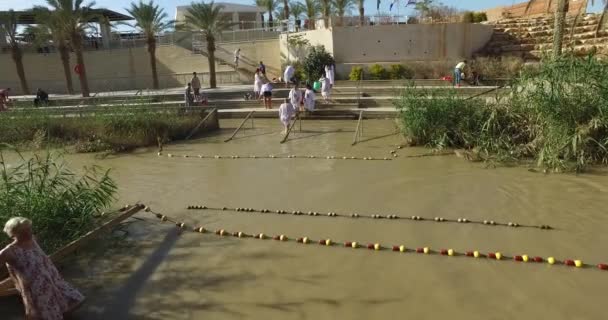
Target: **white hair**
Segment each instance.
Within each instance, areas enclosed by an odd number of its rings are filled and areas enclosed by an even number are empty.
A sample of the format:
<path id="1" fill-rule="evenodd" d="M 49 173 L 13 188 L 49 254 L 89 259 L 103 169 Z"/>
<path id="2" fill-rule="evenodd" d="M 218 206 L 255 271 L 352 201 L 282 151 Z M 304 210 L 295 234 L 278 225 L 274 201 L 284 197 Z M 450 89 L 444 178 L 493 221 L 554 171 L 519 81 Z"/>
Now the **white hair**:
<path id="1" fill-rule="evenodd" d="M 18 230 L 19 229 L 23 226 L 31 227 L 32 223 L 29 219 L 21 217 L 14 217 L 10 219 L 9 219 L 6 223 L 3 230 L 9 237 L 11 237 L 15 236 Z"/>

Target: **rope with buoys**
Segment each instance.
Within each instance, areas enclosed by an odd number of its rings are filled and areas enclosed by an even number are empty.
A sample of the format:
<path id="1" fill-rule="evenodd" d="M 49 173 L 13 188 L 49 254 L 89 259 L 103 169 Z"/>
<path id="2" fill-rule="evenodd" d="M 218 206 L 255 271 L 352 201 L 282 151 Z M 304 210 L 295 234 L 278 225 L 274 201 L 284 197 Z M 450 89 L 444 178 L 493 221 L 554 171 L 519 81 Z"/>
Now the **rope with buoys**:
<path id="1" fill-rule="evenodd" d="M 444 249 L 434 250 L 429 247 L 407 247 L 404 245 L 385 246 L 379 243 L 371 243 L 365 244 L 354 241 L 343 242 L 341 246 L 348 248 L 358 249 L 366 248 L 374 251 L 388 251 L 402 253 L 406 253 L 410 252 L 425 255 L 438 255 L 450 257 L 467 257 L 490 260 L 503 261 L 511 261 L 527 263 L 547 263 L 551 265 L 561 265 L 588 269 L 594 266 L 593 264 L 588 264 L 579 259 L 575 260 L 571 259 L 560 260 L 553 257 L 544 258 L 540 256 L 534 256 L 525 254 L 521 255 L 509 255 L 498 252 L 490 252 L 486 254 L 476 251 L 470 251 L 460 252 L 450 248 Z M 269 236 L 263 233 L 255 234 L 250 234 L 243 232 L 230 232 L 224 229 L 219 229 L 212 231 L 200 226 L 192 227 L 183 222 L 170 218 L 163 214 L 147 211 L 153 214 L 159 219 L 164 222 L 169 222 L 173 223 L 182 230 L 206 234 L 213 234 L 224 237 L 249 238 L 264 240 L 271 239 L 281 242 L 292 242 L 295 238 L 295 242 L 302 244 L 308 244 L 317 243 L 323 246 L 332 246 L 336 247 L 340 246 L 341 242 L 337 242 L 329 238 L 315 241 L 307 237 L 301 237 L 293 238 L 283 234 L 273 236 Z M 608 270 L 608 264 L 600 263 L 595 265 L 596 268 L 602 270 Z"/>
<path id="2" fill-rule="evenodd" d="M 332 211 L 324 214 L 316 211 L 308 211 L 292 210 L 294 211 L 282 210 L 259 209 L 240 207 L 235 208 L 223 207 L 219 208 L 209 207 L 202 205 L 188 205 L 187 210 L 205 210 L 228 211 L 240 212 L 261 213 L 289 214 L 296 215 L 321 216 L 331 217 L 381 219 L 398 220 L 431 221 L 445 223 L 480 224 L 490 226 L 503 226 L 515 228 L 537 228 L 543 230 L 550 230 L 555 229 L 548 225 L 525 225 L 514 222 L 503 223 L 492 220 L 488 220 L 478 221 L 465 218 L 451 219 L 440 217 L 435 217 L 431 219 L 418 216 L 413 216 L 405 218 L 395 214 L 373 214 L 369 215 L 356 213 L 344 214 L 340 214 Z"/>
<path id="3" fill-rule="evenodd" d="M 178 155 L 169 153 L 167 156 L 169 158 L 188 158 L 211 159 L 230 159 L 234 160 L 239 159 L 316 159 L 339 160 L 361 160 L 384 161 L 390 161 L 393 159 L 386 157 L 381 158 L 369 157 L 341 156 L 328 156 L 306 155 L 249 155 L 245 156 L 239 155 L 198 155 L 194 156 L 190 155 Z M 163 154 L 159 151 L 158 156 L 163 156 Z"/>

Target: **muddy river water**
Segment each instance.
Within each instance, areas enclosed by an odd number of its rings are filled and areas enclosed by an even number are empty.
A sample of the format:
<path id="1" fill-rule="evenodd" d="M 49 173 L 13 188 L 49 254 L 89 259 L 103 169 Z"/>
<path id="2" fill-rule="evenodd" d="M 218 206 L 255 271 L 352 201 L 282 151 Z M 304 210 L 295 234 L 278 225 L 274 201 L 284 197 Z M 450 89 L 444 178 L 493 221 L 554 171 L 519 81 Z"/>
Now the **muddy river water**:
<path id="1" fill-rule="evenodd" d="M 591 263 L 608 263 L 608 177 L 604 171 L 579 176 L 566 174 L 545 175 L 528 171 L 526 167 L 490 168 L 452 156 L 407 158 L 429 150 L 405 147 L 393 161 L 365 161 L 314 159 L 210 159 L 157 157 L 153 149 L 98 160 L 92 155 L 69 155 L 68 160 L 74 168 L 94 163 L 112 170 L 120 188 L 120 203 L 144 202 L 154 210 L 189 224 L 232 231 L 324 239 L 409 247 L 452 248 L 459 252 L 473 250 L 581 260 Z M 172 224 L 162 224 L 150 214 L 139 213 L 128 227 L 128 237 L 74 259 L 63 269 L 66 277 L 88 295 L 88 303 L 76 314 L 77 319 L 500 319 L 606 319 L 605 303 L 608 284 L 608 272 L 590 268 L 577 268 L 554 265 L 406 253 L 299 244 L 188 233 L 179 235 Z M 222 131 L 210 137 L 165 146 L 165 153 L 199 155 L 317 155 L 390 157 L 389 151 L 402 142 L 391 120 L 365 120 L 362 142 L 351 147 L 356 121 L 309 121 L 283 145 L 277 121 L 255 120 L 255 128 L 242 131 L 232 142 L 223 142 L 239 121 L 221 120 Z M 491 220 L 535 225 L 550 224 L 555 230 L 404 220 L 335 218 L 185 209 L 197 204 L 215 207 L 243 207 L 344 213 L 414 215 L 452 219 Z M 7 307 L 9 318 L 19 309 Z"/>

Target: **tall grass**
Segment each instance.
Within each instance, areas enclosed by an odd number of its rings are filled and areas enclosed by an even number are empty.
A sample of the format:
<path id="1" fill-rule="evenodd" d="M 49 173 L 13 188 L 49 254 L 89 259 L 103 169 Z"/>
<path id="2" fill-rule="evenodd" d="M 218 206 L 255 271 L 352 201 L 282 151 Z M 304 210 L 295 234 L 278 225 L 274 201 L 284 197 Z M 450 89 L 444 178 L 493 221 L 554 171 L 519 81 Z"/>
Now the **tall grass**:
<path id="1" fill-rule="evenodd" d="M 0 137 L 0 142 L 15 144 L 32 144 L 36 147 L 46 144 L 68 144 L 76 146 L 77 151 L 84 152 L 90 152 L 106 150 L 119 151 L 130 150 L 137 147 L 156 145 L 159 139 L 166 141 L 184 139 L 201 120 L 202 113 L 189 113 L 181 111 L 159 112 L 134 111 L 126 108 L 126 112 L 117 108 L 95 114 L 84 115 L 80 117 L 75 114 L 65 117 L 59 114 L 42 110 L 34 110 L 9 117 L 0 117 L 0 123 L 3 133 Z M 208 123 L 208 129 L 215 129 L 214 124 Z"/>
<path id="2" fill-rule="evenodd" d="M 109 170 L 103 170 L 98 167 L 92 167 L 84 168 L 84 172 L 80 175 L 75 174 L 65 166 L 61 156 L 48 153 L 42 156 L 36 155 L 30 158 L 26 158 L 20 153 L 12 151 L 18 155 L 17 165 L 10 166 L 4 153 L 0 147 L 0 223 L 4 224 L 9 218 L 16 216 L 27 217 L 33 221 L 34 231 L 39 242 L 46 251 L 53 251 L 93 229 L 96 224 L 95 216 L 110 205 L 114 199 L 117 187 L 109 175 Z M 0 246 L 5 244 L 10 240 L 3 233 L 0 237 Z"/>
<path id="3" fill-rule="evenodd" d="M 490 102 L 479 99 L 464 100 L 456 95 L 454 90 L 440 93 L 432 90 L 406 89 L 396 104 L 401 111 L 401 121 L 404 133 L 415 143 L 438 148 L 460 148 L 475 149 L 487 158 L 510 159 L 537 159 L 537 166 L 558 171 L 565 170 L 581 171 L 591 164 L 608 164 L 608 76 L 608 63 L 590 57 L 586 59 L 565 57 L 558 60 L 545 61 L 532 72 L 524 72 L 513 81 L 509 98 Z"/>

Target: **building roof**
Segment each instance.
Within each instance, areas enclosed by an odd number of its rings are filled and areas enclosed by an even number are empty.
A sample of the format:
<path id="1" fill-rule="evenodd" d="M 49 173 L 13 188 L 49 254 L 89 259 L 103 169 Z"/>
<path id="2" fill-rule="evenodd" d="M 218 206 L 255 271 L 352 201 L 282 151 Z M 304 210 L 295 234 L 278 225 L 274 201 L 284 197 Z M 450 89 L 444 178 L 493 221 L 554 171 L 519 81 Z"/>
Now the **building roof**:
<path id="1" fill-rule="evenodd" d="M 264 12 L 265 10 L 261 8 L 254 5 L 246 5 L 234 3 L 224 2 L 218 2 L 214 4 L 217 5 L 221 5 L 225 7 L 220 11 L 227 12 L 252 12 L 250 13 Z M 176 10 L 179 11 L 184 11 L 188 8 L 191 7 L 187 5 L 185 6 L 177 6 Z"/>
<path id="2" fill-rule="evenodd" d="M 105 9 L 95 9 L 92 11 L 105 17 L 110 21 L 126 21 L 133 20 L 133 18 L 127 15 L 122 14 L 111 10 Z M 35 14 L 31 11 L 15 11 L 17 18 L 17 24 L 36 24 L 36 19 Z M 9 11 L 0 11 L 0 13 L 6 13 Z M 99 22 L 95 19 L 90 22 Z"/>

